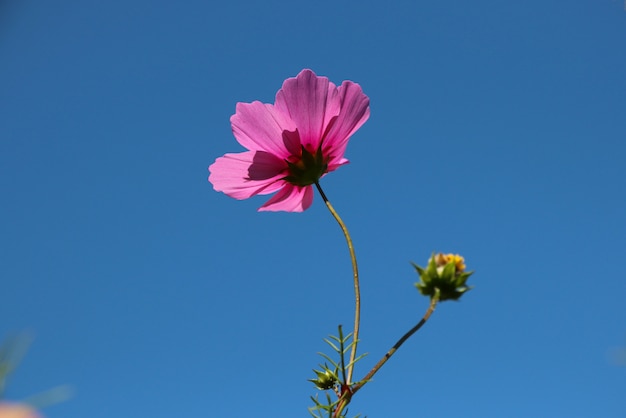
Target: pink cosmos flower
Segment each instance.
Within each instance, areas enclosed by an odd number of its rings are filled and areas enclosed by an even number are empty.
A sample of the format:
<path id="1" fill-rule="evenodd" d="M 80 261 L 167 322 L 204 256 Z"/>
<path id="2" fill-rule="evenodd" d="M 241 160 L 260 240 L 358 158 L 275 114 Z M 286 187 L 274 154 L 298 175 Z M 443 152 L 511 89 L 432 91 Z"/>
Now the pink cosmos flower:
<path id="1" fill-rule="evenodd" d="M 349 162 L 344 156 L 349 138 L 368 118 L 370 113 L 369 100 L 358 84 L 346 80 L 338 88 L 326 78 L 317 76 L 313 71 L 305 69 L 294 78 L 287 79 L 277 93 L 274 105 L 257 102 L 236 104 L 236 112 L 230 119 L 233 133 L 237 141 L 248 150 L 240 153 L 230 153 L 218 158 L 209 168 L 209 180 L 215 189 L 237 199 L 246 199 L 256 195 L 275 193 L 258 211 L 275 211 L 302 212 L 311 206 L 313 198 L 312 186 L 324 175 Z"/>
<path id="2" fill-rule="evenodd" d="M 4 402 L 0 402 L 0 418 L 40 418 L 40 416 L 31 408 L 22 404 L 10 403 Z"/>

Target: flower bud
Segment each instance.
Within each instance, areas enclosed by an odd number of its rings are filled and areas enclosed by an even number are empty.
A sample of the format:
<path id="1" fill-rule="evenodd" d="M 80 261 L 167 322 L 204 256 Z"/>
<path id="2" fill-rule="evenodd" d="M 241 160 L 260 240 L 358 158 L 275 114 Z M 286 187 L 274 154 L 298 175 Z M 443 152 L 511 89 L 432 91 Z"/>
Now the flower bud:
<path id="1" fill-rule="evenodd" d="M 439 301 L 450 300 L 457 300 L 466 292 L 472 288 L 465 284 L 473 272 L 465 272 L 466 264 L 465 266 L 464 258 L 457 254 L 447 254 L 440 253 L 432 255 L 425 269 L 412 263 L 420 277 L 420 282 L 414 284 L 422 294 L 433 298 L 438 291 L 439 293 Z"/>
<path id="2" fill-rule="evenodd" d="M 321 390 L 328 390 L 333 388 L 336 384 L 338 380 L 337 374 L 329 369 L 325 365 L 322 372 L 314 369 L 313 370 L 316 375 L 317 375 L 317 379 L 309 379 L 308 381 L 314 383 L 317 388 Z"/>
<path id="3" fill-rule="evenodd" d="M 11 403 L 0 401 L 0 418 L 39 418 L 40 416 L 31 408 L 23 404 Z"/>

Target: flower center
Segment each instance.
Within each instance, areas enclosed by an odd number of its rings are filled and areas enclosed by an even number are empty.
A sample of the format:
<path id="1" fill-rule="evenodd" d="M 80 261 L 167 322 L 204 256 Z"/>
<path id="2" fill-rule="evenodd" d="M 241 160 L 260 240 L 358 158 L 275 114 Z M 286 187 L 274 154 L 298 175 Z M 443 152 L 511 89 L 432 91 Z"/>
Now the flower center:
<path id="1" fill-rule="evenodd" d="M 435 262 L 437 266 L 443 268 L 447 264 L 451 262 L 455 264 L 456 272 L 461 274 L 466 268 L 463 257 L 457 254 L 444 254 L 440 253 L 435 256 Z"/>
<path id="2" fill-rule="evenodd" d="M 300 158 L 293 162 L 285 160 L 288 166 L 289 174 L 284 179 L 285 181 L 298 186 L 307 186 L 315 183 L 326 171 L 328 166 L 327 162 L 322 153 L 321 148 L 314 153 L 310 152 L 303 146 Z"/>

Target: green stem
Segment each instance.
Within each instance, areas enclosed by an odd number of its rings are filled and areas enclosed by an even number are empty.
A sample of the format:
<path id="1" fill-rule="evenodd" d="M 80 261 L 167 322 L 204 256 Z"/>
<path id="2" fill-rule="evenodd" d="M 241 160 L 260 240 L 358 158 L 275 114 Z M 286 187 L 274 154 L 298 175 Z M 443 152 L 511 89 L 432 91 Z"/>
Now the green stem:
<path id="1" fill-rule="evenodd" d="M 340 397 L 337 407 L 334 412 L 332 416 L 332 418 L 341 418 L 342 416 L 343 411 L 345 408 L 349 403 L 351 399 L 351 394 L 347 393 L 344 396 Z"/>
<path id="2" fill-rule="evenodd" d="M 431 299 L 430 305 L 421 320 L 411 329 L 400 338 L 368 373 L 363 379 L 352 388 L 352 394 L 356 393 L 360 388 L 364 386 L 391 357 L 400 347 L 403 343 L 422 327 L 428 320 L 434 311 L 439 300 L 439 292 L 437 288 L 436 294 Z"/>
<path id="3" fill-rule="evenodd" d="M 354 329 L 352 337 L 353 343 L 351 350 L 350 361 L 348 367 L 348 374 L 347 379 L 344 383 L 349 386 L 352 380 L 353 370 L 355 363 L 359 333 L 360 317 L 360 290 L 358 269 L 356 257 L 351 238 L 346 226 L 333 207 L 327 198 L 320 185 L 319 182 L 315 182 L 316 187 L 330 212 L 339 225 L 345 237 L 349 251 L 353 270 L 353 274 L 355 298 L 355 310 Z"/>
<path id="4" fill-rule="evenodd" d="M 345 351 L 344 342 L 344 337 L 341 324 L 338 327 L 339 338 L 340 348 L 339 346 L 340 352 L 339 350 L 340 356 L 340 364 L 343 382 L 344 381 L 345 383 L 346 379 L 345 357 L 344 353 Z"/>

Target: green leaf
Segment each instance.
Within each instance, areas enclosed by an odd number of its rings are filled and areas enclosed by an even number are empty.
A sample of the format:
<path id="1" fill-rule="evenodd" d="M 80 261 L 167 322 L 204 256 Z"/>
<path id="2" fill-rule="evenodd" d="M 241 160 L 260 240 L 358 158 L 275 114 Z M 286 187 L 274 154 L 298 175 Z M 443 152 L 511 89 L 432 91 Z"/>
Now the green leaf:
<path id="1" fill-rule="evenodd" d="M 331 359 L 328 355 L 324 354 L 325 353 L 318 352 L 317 354 L 321 356 L 325 359 L 329 361 L 337 370 L 339 367 L 338 363 L 337 363 Z"/>
<path id="2" fill-rule="evenodd" d="M 330 341 L 328 339 L 324 339 L 324 341 L 332 347 L 336 352 L 340 353 L 342 351 L 339 348 Z"/>

